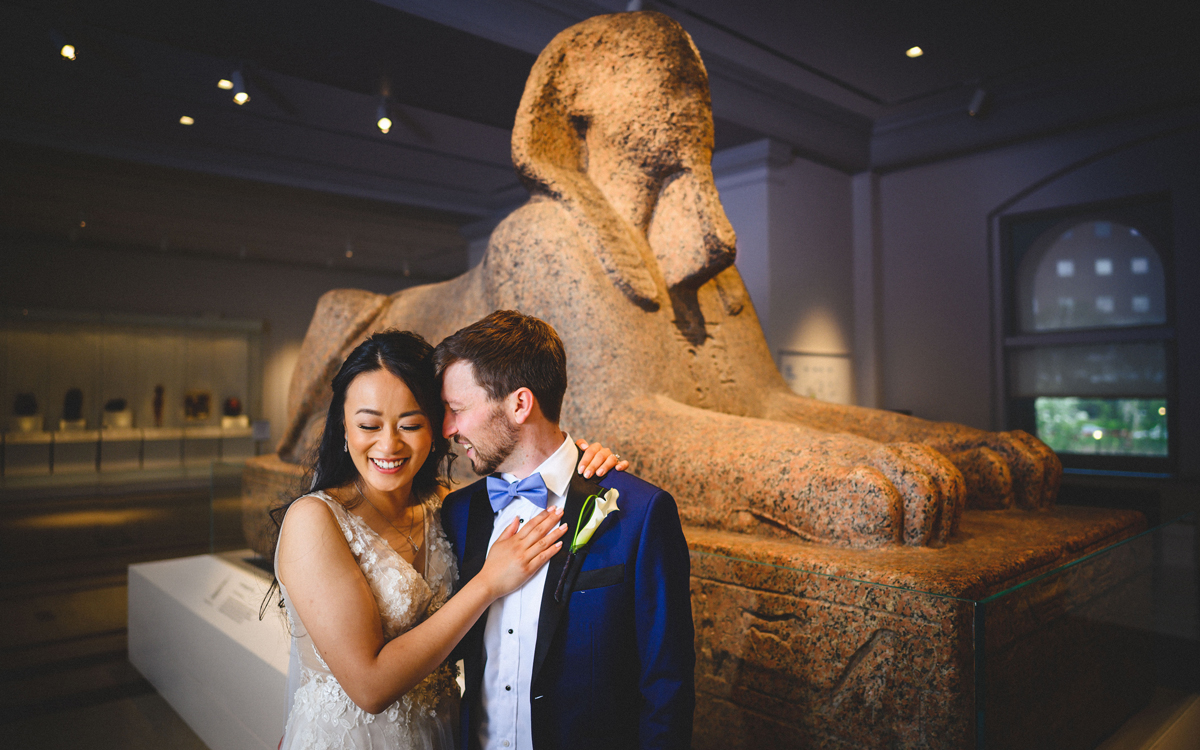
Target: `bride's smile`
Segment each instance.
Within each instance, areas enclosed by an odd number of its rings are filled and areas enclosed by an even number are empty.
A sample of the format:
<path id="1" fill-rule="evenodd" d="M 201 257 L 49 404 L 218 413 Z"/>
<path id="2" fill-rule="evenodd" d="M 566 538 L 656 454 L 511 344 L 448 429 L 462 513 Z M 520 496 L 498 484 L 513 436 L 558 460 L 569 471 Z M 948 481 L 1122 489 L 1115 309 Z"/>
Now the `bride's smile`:
<path id="1" fill-rule="evenodd" d="M 404 381 L 386 369 L 359 374 L 347 388 L 344 409 L 347 449 L 366 486 L 362 489 L 374 502 L 395 504 L 397 512 L 408 504 L 413 478 L 430 454 L 433 436 L 428 418 Z"/>

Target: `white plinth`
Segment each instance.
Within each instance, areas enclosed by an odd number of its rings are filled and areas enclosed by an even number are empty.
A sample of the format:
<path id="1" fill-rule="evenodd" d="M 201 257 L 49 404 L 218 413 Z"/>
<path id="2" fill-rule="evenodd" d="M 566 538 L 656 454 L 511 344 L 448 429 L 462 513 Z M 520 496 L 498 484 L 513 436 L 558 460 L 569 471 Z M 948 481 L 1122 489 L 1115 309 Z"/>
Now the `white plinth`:
<path id="1" fill-rule="evenodd" d="M 235 561 L 252 554 L 248 549 L 242 554 L 206 555 L 129 566 L 128 635 L 130 660 L 211 750 L 275 749 L 282 735 L 285 715 L 289 638 L 277 608 L 271 605 L 264 620 L 258 621 L 258 608 L 270 582 L 264 575 Z"/>

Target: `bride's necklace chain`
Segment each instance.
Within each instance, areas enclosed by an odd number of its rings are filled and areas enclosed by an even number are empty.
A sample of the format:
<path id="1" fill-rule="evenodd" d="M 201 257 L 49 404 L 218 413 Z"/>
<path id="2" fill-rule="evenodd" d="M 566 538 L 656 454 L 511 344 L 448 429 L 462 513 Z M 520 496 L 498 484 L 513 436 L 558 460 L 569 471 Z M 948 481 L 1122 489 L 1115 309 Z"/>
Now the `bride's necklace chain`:
<path id="1" fill-rule="evenodd" d="M 402 531 L 377 508 L 365 495 L 362 491 L 357 482 L 354 482 L 355 489 L 361 499 L 371 506 L 380 517 L 410 544 L 415 555 L 419 552 L 420 546 L 413 539 L 410 533 Z M 410 520 L 409 532 L 415 529 L 415 520 Z M 424 513 L 422 513 L 422 527 L 424 524 Z"/>

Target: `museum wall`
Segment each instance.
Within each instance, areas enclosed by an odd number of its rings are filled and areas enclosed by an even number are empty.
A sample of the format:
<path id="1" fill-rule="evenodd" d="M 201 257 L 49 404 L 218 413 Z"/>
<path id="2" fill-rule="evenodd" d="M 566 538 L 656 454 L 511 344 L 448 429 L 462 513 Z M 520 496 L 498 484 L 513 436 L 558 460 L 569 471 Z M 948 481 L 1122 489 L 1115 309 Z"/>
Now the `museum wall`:
<path id="1" fill-rule="evenodd" d="M 721 152 L 714 156 L 714 171 L 724 208 L 738 236 L 737 265 L 753 301 L 773 357 L 786 372 L 789 360 L 798 357 L 846 366 L 829 370 L 830 388 L 851 403 L 853 388 L 850 365 L 854 327 L 851 231 L 851 177 L 834 169 L 792 155 L 787 146 L 765 139 Z"/>
<path id="2" fill-rule="evenodd" d="M 1200 282 L 1197 247 L 1200 242 L 1200 130 L 1195 107 L 1155 114 L 888 173 L 879 176 L 881 283 L 881 360 L 883 407 L 911 409 L 916 416 L 960 422 L 980 427 L 1000 427 L 993 341 L 996 304 L 993 298 L 989 236 L 999 215 L 1168 191 L 1171 197 L 1175 236 L 1179 400 L 1176 428 L 1180 438 L 1180 473 L 1185 476 L 1200 475 L 1200 408 L 1190 383 L 1200 381 L 1200 335 L 1187 321 L 1200 319 L 1195 289 Z"/>
<path id="3" fill-rule="evenodd" d="M 765 333 L 774 350 L 848 356 L 852 350 L 853 314 L 850 178 L 841 172 L 797 157 L 791 164 L 773 169 L 769 209 L 774 244 L 791 250 L 772 260 L 771 275 L 772 316 Z"/>
<path id="4" fill-rule="evenodd" d="M 5 307 L 97 312 L 113 312 L 186 318 L 221 318 L 262 322 L 263 417 L 271 422 L 273 446 L 286 417 L 286 398 L 292 370 L 318 298 L 329 289 L 348 287 L 390 293 L 420 281 L 402 276 L 300 266 L 279 262 L 260 262 L 83 246 L 0 237 L 0 251 L 5 271 L 0 277 L 0 294 Z"/>

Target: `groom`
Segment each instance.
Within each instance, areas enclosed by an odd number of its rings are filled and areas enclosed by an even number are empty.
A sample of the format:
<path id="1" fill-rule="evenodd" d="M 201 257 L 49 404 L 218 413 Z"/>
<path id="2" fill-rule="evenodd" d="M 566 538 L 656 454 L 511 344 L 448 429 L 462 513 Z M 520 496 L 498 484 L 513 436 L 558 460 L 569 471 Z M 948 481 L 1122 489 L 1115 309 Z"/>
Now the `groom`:
<path id="1" fill-rule="evenodd" d="M 490 546 L 515 516 L 525 521 L 549 505 L 562 505 L 568 528 L 561 551 L 522 587 L 492 604 L 457 648 L 466 665 L 462 725 L 463 745 L 470 750 L 548 750 L 552 748 L 690 748 L 694 703 L 694 649 L 689 584 L 689 556 L 674 501 L 668 493 L 621 471 L 589 481 L 576 473 L 577 447 L 557 425 L 568 372 L 563 344 L 551 325 L 514 311 L 498 311 L 446 338 L 434 353 L 446 409 L 443 433 L 463 447 L 476 473 L 489 476 L 446 497 L 441 520 L 458 557 L 460 584 L 479 573 Z M 596 505 L 610 512 L 573 555 L 570 550 L 588 496 L 586 526 Z"/>

